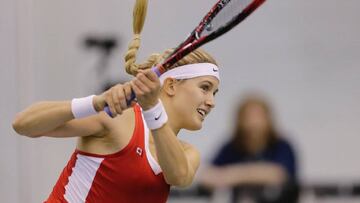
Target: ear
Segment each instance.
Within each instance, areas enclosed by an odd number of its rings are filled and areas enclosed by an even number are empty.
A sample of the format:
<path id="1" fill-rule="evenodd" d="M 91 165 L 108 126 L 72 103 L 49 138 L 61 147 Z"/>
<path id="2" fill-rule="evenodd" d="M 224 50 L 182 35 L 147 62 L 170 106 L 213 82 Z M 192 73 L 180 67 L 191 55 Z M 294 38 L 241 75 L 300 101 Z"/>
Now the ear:
<path id="1" fill-rule="evenodd" d="M 172 78 L 166 78 L 163 84 L 162 88 L 165 94 L 167 94 L 169 96 L 174 96 L 176 91 L 177 86 L 177 82 L 178 82 L 176 79 Z"/>

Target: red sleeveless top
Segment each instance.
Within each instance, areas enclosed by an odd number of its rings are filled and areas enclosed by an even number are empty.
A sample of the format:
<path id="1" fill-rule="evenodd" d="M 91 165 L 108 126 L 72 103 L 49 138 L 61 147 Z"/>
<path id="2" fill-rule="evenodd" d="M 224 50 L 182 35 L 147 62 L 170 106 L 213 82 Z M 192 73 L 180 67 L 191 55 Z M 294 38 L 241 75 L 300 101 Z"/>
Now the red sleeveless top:
<path id="1" fill-rule="evenodd" d="M 142 117 L 141 109 L 137 104 L 134 107 L 136 121 L 134 131 L 131 139 L 126 147 L 116 153 L 108 155 L 100 155 L 83 152 L 75 150 L 66 166 L 63 170 L 52 192 L 46 201 L 47 203 L 60 202 L 79 203 L 77 202 L 96 203 L 165 203 L 168 197 L 170 186 L 166 183 L 159 165 L 151 155 L 149 148 L 149 131 Z"/>

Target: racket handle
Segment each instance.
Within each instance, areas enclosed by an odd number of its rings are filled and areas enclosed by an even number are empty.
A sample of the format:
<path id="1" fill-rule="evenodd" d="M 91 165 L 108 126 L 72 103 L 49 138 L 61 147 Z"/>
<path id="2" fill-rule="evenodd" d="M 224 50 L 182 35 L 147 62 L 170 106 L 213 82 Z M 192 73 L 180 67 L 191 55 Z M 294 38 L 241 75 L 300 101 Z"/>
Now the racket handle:
<path id="1" fill-rule="evenodd" d="M 159 78 L 161 75 L 162 74 L 157 66 L 153 66 L 151 69 Z"/>
<path id="2" fill-rule="evenodd" d="M 130 106 L 132 101 L 134 101 L 136 97 L 134 92 L 132 90 L 131 94 L 131 98 L 130 99 L 126 101 L 127 103 L 128 108 Z M 109 107 L 108 106 L 107 104 L 104 108 L 104 110 L 110 117 L 114 117 L 113 116 L 111 112 Z"/>
<path id="3" fill-rule="evenodd" d="M 165 70 L 162 65 L 158 65 L 160 66 L 154 66 L 150 69 L 159 77 L 165 72 Z"/>

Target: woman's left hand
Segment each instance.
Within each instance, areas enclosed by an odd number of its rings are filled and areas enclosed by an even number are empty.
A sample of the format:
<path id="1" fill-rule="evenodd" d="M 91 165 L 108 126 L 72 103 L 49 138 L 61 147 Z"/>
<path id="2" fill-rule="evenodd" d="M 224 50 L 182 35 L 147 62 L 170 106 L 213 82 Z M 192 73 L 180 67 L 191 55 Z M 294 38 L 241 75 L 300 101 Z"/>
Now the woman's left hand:
<path id="1" fill-rule="evenodd" d="M 161 85 L 160 84 L 159 78 L 157 76 L 151 69 L 146 69 L 148 70 L 138 70 L 138 73 L 134 79 L 130 82 L 132 89 L 136 95 L 137 101 L 142 108 L 143 110 L 147 110 L 151 108 L 157 104 L 158 102 L 160 90 Z"/>

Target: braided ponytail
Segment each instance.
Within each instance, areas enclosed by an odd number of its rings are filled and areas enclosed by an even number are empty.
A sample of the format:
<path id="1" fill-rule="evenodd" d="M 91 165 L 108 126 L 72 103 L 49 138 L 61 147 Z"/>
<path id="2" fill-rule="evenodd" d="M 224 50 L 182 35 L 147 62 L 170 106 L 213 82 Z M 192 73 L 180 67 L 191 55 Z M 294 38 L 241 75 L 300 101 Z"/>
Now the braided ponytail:
<path id="1" fill-rule="evenodd" d="M 125 56 L 125 66 L 126 72 L 132 75 L 136 75 L 138 69 L 138 65 L 134 62 L 136 62 L 136 58 L 137 52 L 140 46 L 140 34 L 142 30 L 145 20 L 147 9 L 147 0 L 136 0 L 136 1 L 133 12 L 133 33 L 134 33 L 132 41 L 129 43 L 128 50 Z"/>
<path id="2" fill-rule="evenodd" d="M 142 30 L 145 20 L 147 9 L 147 4 L 148 4 L 147 0 L 136 0 L 133 12 L 133 33 L 134 33 L 132 41 L 129 43 L 128 50 L 125 55 L 125 66 L 126 72 L 134 76 L 137 74 L 138 69 L 147 69 L 159 63 L 167 56 L 174 50 L 172 49 L 168 49 L 162 54 L 152 54 L 144 63 L 140 64 L 136 64 L 136 57 L 138 50 L 140 46 L 140 34 Z M 216 64 L 216 61 L 208 53 L 201 49 L 197 49 L 190 53 L 182 59 L 175 63 L 171 68 L 187 64 L 198 63 L 202 63 L 206 62 Z"/>

